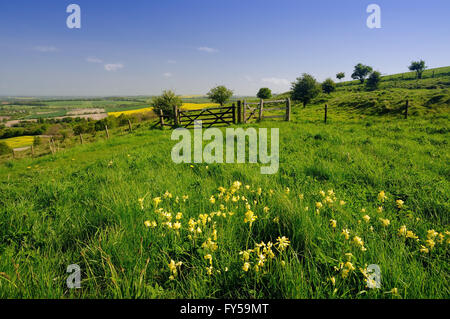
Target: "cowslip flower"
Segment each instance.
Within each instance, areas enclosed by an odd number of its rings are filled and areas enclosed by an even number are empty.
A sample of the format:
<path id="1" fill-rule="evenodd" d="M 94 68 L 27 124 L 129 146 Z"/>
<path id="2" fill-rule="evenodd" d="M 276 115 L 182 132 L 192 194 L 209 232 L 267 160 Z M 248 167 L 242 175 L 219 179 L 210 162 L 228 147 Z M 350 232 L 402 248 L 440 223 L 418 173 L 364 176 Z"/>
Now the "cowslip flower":
<path id="1" fill-rule="evenodd" d="M 428 247 L 430 247 L 430 249 L 433 249 L 435 245 L 435 241 L 432 239 L 428 239 L 425 241 Z"/>
<path id="2" fill-rule="evenodd" d="M 289 246 L 290 242 L 288 238 L 284 236 L 280 238 L 279 236 L 277 239 L 277 244 L 279 249 L 283 251 L 285 249 Z"/>
<path id="3" fill-rule="evenodd" d="M 420 252 L 425 253 L 429 253 L 429 249 L 422 245 L 421 244 Z"/>
<path id="4" fill-rule="evenodd" d="M 344 235 L 345 239 L 348 240 L 349 238 L 350 233 L 348 229 L 343 229 L 342 231 L 342 235 Z"/>
<path id="5" fill-rule="evenodd" d="M 250 227 L 254 221 L 258 218 L 258 216 L 254 214 L 254 212 L 250 210 L 248 210 L 245 214 L 244 222 L 246 223 L 250 223 Z"/>
<path id="6" fill-rule="evenodd" d="M 155 197 L 154 199 L 153 197 L 153 201 L 156 207 L 157 206 L 158 206 L 161 201 L 161 197 Z"/>
<path id="7" fill-rule="evenodd" d="M 398 200 L 396 200 L 396 204 L 398 209 L 401 209 L 403 207 L 404 203 L 404 201 L 400 199 Z"/>
<path id="8" fill-rule="evenodd" d="M 406 233 L 406 238 L 417 239 L 418 239 L 418 236 L 411 231 L 408 230 Z"/>
<path id="9" fill-rule="evenodd" d="M 204 259 L 208 260 L 210 265 L 212 266 L 212 258 L 211 254 L 208 254 L 204 256 Z"/>
<path id="10" fill-rule="evenodd" d="M 381 191 L 378 195 L 378 199 L 380 202 L 384 202 L 387 198 L 387 197 L 384 191 Z"/>
<path id="11" fill-rule="evenodd" d="M 363 216 L 364 221 L 367 223 L 369 223 L 371 218 L 370 217 L 369 215 L 364 215 L 366 216 Z"/>
<path id="12" fill-rule="evenodd" d="M 245 262 L 242 268 L 246 273 L 248 271 L 250 267 L 250 263 L 246 262 Z"/>
<path id="13" fill-rule="evenodd" d="M 400 227 L 398 231 L 399 236 L 406 236 L 407 232 L 407 229 L 405 225 L 404 225 Z"/>
<path id="14" fill-rule="evenodd" d="M 439 233 L 434 230 L 435 229 L 430 229 L 432 230 L 428 230 L 427 233 L 427 239 L 434 239 Z"/>
<path id="15" fill-rule="evenodd" d="M 386 227 L 390 225 L 390 221 L 391 220 L 387 219 L 380 218 L 379 220 L 381 221 L 384 227 Z"/>
<path id="16" fill-rule="evenodd" d="M 330 223 L 331 227 L 336 228 L 337 224 L 337 221 L 333 219 L 330 219 Z"/>

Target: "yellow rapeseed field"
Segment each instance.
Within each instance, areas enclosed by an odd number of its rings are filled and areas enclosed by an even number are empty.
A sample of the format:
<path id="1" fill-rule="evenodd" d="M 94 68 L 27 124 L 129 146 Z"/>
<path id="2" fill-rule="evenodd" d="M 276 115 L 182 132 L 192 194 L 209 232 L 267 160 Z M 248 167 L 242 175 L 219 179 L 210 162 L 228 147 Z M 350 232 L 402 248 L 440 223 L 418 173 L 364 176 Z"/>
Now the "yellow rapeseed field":
<path id="1" fill-rule="evenodd" d="M 16 137 L 0 140 L 6 143 L 10 148 L 17 148 L 24 147 L 32 145 L 34 140 L 34 136 L 18 136 L 20 137 Z"/>
<path id="2" fill-rule="evenodd" d="M 214 103 L 184 103 L 181 108 L 183 110 L 200 109 L 210 107 L 217 107 L 221 105 Z M 114 112 L 109 112 L 108 115 L 112 115 L 113 116 L 118 117 L 123 114 L 126 115 L 145 113 L 153 111 L 153 107 L 149 107 L 145 108 L 142 108 L 133 110 Z"/>

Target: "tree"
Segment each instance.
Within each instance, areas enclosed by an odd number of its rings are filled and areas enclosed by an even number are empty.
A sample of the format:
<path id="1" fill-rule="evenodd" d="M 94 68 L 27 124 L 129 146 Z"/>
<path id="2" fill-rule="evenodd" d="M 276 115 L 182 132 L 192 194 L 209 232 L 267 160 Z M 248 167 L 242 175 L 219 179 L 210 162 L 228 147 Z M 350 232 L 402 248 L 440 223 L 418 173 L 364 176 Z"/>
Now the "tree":
<path id="1" fill-rule="evenodd" d="M 334 81 L 330 78 L 327 78 L 322 84 L 322 89 L 325 93 L 330 94 L 330 93 L 335 91 L 336 87 L 336 85 Z"/>
<path id="2" fill-rule="evenodd" d="M 363 82 L 364 83 L 366 77 L 373 71 L 372 67 L 364 65 L 360 63 L 355 66 L 355 68 L 353 74 L 351 75 L 352 79 L 359 79 L 362 85 Z"/>
<path id="3" fill-rule="evenodd" d="M 233 91 L 232 91 L 228 89 L 224 86 L 217 86 L 209 91 L 206 95 L 210 98 L 209 99 L 216 103 L 219 103 L 222 107 L 233 95 Z"/>
<path id="4" fill-rule="evenodd" d="M 268 88 L 262 88 L 258 91 L 257 96 L 258 98 L 263 99 L 270 99 L 272 97 L 272 93 L 270 89 Z"/>
<path id="5" fill-rule="evenodd" d="M 345 77 L 345 73 L 344 72 L 340 72 L 336 74 L 336 78 L 340 80 L 344 78 Z"/>
<path id="6" fill-rule="evenodd" d="M 294 101 L 298 101 L 302 102 L 304 107 L 314 98 L 319 94 L 321 90 L 320 86 L 313 76 L 305 73 L 302 76 L 296 79 L 296 82 L 292 83 L 292 92 L 291 97 Z"/>
<path id="7" fill-rule="evenodd" d="M 378 87 L 381 80 L 381 73 L 377 71 L 373 71 L 369 76 L 366 82 L 366 88 L 369 90 L 376 90 Z"/>
<path id="8" fill-rule="evenodd" d="M 158 114 L 161 109 L 165 115 L 172 117 L 174 116 L 174 107 L 181 107 L 183 103 L 181 99 L 177 96 L 176 96 L 174 92 L 170 90 L 165 90 L 161 96 L 154 98 L 152 102 L 154 109 L 154 111 Z"/>
<path id="9" fill-rule="evenodd" d="M 412 64 L 408 67 L 410 71 L 415 71 L 417 76 L 417 79 L 421 79 L 424 71 L 427 67 L 425 64 L 425 61 L 421 60 L 419 61 L 414 61 L 410 63 Z"/>

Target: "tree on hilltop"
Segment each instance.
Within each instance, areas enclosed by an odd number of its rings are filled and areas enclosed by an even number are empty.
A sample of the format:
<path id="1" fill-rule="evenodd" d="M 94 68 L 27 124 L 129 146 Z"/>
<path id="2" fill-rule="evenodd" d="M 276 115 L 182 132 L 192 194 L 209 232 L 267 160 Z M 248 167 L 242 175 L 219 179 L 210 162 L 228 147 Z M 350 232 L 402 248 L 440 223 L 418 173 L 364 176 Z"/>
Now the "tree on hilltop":
<path id="1" fill-rule="evenodd" d="M 415 71 L 416 73 L 417 79 L 421 79 L 424 71 L 427 67 L 425 64 L 425 61 L 421 60 L 419 61 L 412 61 L 410 66 L 408 67 L 410 71 Z"/>
<path id="2" fill-rule="evenodd" d="M 360 63 L 355 66 L 355 68 L 353 74 L 351 75 L 352 79 L 356 79 L 360 80 L 361 85 L 364 82 L 366 78 L 373 70 L 373 68 L 369 66 Z"/>

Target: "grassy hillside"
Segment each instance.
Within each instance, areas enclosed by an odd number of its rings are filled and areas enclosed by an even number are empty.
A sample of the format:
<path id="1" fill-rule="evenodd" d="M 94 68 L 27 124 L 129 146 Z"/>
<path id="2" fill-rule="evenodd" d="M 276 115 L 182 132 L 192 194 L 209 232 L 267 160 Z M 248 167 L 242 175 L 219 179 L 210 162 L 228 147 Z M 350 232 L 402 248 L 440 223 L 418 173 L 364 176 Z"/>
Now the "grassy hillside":
<path id="1" fill-rule="evenodd" d="M 171 131 L 149 130 L 147 123 L 135 127 L 133 133 L 112 131 L 112 138 L 106 141 L 101 134 L 88 138 L 94 142 L 62 149 L 54 155 L 3 161 L 0 166 L 0 298 L 99 298 L 103 297 L 152 298 L 449 298 L 450 189 L 449 116 L 449 84 L 433 88 L 425 87 L 437 78 L 412 80 L 418 88 L 408 87 L 405 77 L 398 86 L 394 77 L 383 83 L 384 89 L 367 93 L 360 85 L 344 84 L 329 96 L 322 94 L 306 108 L 294 104 L 291 123 L 266 120 L 243 127 L 280 128 L 280 168 L 276 175 L 260 175 L 259 164 L 174 164 L 171 159 Z M 70 290 L 66 288 L 66 267 L 77 263 L 82 269 L 82 289 Z M 371 289 L 365 268 L 373 263 L 381 269 L 381 289 Z M 406 99 L 411 100 L 410 117 L 407 121 L 400 115 Z M 329 122 L 323 123 L 323 103 L 329 103 Z M 438 77 L 444 84 L 449 74 Z"/>

